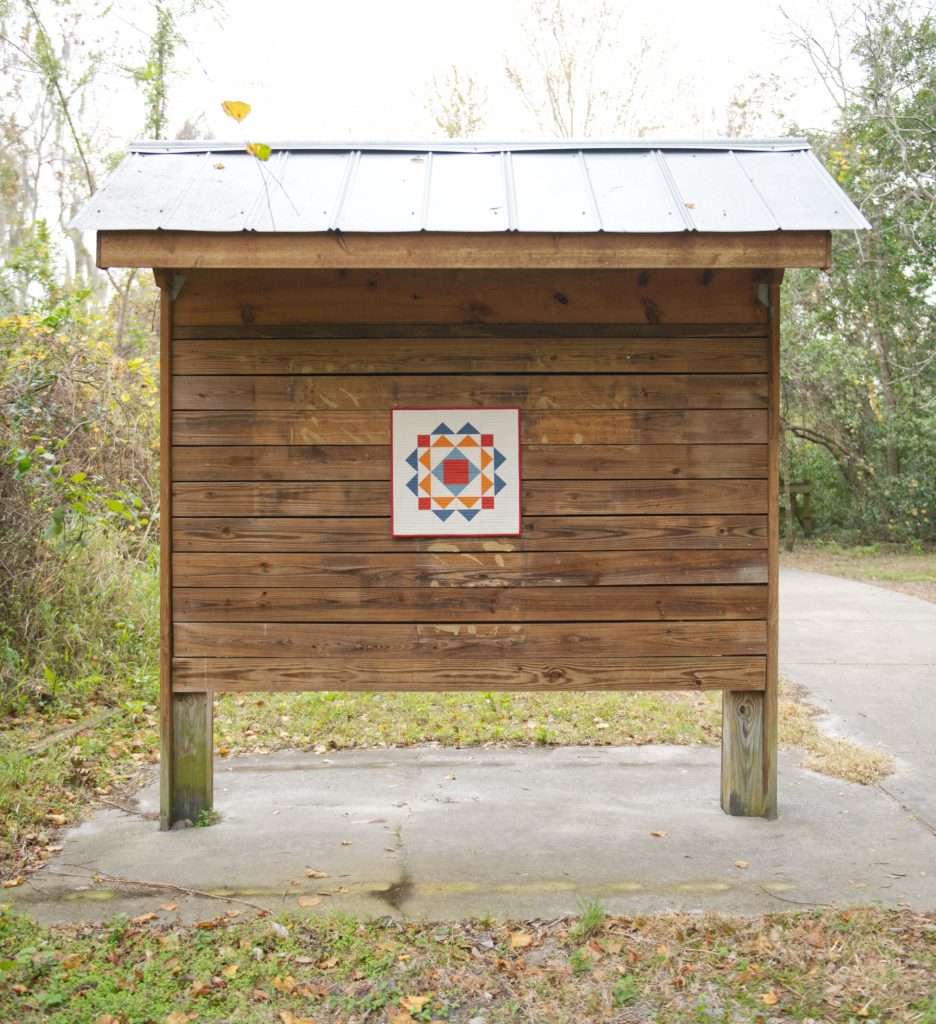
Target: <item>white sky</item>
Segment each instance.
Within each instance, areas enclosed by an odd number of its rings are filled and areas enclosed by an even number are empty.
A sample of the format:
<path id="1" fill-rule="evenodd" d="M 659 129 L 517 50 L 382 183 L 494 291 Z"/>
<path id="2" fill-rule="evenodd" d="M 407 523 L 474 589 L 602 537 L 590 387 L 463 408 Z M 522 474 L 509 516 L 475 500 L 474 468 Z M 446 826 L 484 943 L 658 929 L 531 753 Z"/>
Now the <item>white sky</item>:
<path id="1" fill-rule="evenodd" d="M 443 75 L 454 64 L 487 85 L 487 119 L 479 138 L 535 138 L 544 136 L 506 81 L 504 55 L 523 58 L 523 0 L 229 0 L 223 16 L 198 15 L 184 23 L 189 45 L 177 55 L 186 77 L 172 86 L 170 134 L 188 117 L 203 115 L 202 125 L 220 140 L 380 140 L 425 138 L 439 134 L 426 107 L 434 74 Z M 753 75 L 777 73 L 794 99 L 777 99 L 789 123 L 820 128 L 829 118 L 828 103 L 804 58 L 793 52 L 779 4 L 757 0 L 646 0 L 640 3 L 611 0 L 622 15 L 622 53 L 644 35 L 651 41 L 650 94 L 656 107 L 647 121 L 663 126 L 656 136 L 717 136 L 728 98 Z M 113 82 L 105 120 L 118 146 L 138 134 L 143 113 L 138 90 L 127 80 Z M 141 44 L 152 17 L 146 0 L 127 0 L 115 6 L 131 40 L 136 32 Z M 785 0 L 784 7 L 793 18 L 823 25 L 828 21 L 818 0 Z M 223 115 L 219 106 L 223 99 L 245 99 L 254 109 L 242 129 Z M 778 134 L 785 125 L 768 117 L 758 133 Z M 567 0 L 570 10 L 586 9 L 590 0 Z M 846 8 L 845 1 L 829 0 L 838 9 Z M 650 11 L 643 25 L 636 12 Z"/>

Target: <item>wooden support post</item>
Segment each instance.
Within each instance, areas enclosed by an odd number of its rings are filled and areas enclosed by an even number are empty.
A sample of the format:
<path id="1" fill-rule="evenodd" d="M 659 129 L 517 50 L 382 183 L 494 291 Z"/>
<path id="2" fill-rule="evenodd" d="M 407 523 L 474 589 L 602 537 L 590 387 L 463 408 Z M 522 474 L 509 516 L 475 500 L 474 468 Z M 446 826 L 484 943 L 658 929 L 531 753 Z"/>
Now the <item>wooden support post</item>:
<path id="1" fill-rule="evenodd" d="M 172 392 L 171 351 L 173 307 L 178 276 L 164 271 L 154 271 L 160 290 L 160 829 L 167 830 L 178 820 L 187 819 L 195 823 L 202 811 L 210 810 L 212 805 L 212 696 L 210 692 L 174 694 L 172 682 L 173 637 L 172 620 L 172 563 L 171 396 Z"/>
<path id="2" fill-rule="evenodd" d="M 780 285 L 784 274 L 782 270 L 769 272 L 767 290 L 770 329 L 768 347 L 768 591 L 766 671 L 766 687 L 763 693 L 734 691 L 725 691 L 723 697 L 721 804 L 725 813 L 742 816 L 760 816 L 772 819 L 777 817 L 778 627 L 779 538 L 780 370 Z"/>
<path id="3" fill-rule="evenodd" d="M 739 816 L 765 816 L 767 807 L 762 765 L 764 758 L 764 694 L 760 692 L 725 691 L 723 697 L 722 755 L 721 776 L 721 806 L 726 813 Z"/>
<path id="4" fill-rule="evenodd" d="M 212 696 L 210 692 L 174 694 L 172 699 L 173 711 L 173 734 L 171 772 L 172 801 L 169 815 L 172 823 L 187 819 L 195 825 L 202 812 L 211 811 L 213 796 L 212 735 Z"/>

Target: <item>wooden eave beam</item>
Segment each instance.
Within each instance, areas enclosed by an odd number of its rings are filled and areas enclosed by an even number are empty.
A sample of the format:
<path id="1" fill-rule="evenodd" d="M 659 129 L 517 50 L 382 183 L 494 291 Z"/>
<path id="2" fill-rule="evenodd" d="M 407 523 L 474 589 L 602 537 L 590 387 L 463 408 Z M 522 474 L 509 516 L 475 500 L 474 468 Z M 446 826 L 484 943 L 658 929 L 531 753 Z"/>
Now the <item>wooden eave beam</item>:
<path id="1" fill-rule="evenodd" d="M 135 267 L 228 269 L 604 269 L 828 267 L 830 263 L 830 231 L 784 231 L 741 233 L 678 232 L 663 234 L 584 233 L 430 233 L 276 233 L 236 232 L 224 233 L 150 230 L 98 231 L 97 265 L 102 268 Z"/>

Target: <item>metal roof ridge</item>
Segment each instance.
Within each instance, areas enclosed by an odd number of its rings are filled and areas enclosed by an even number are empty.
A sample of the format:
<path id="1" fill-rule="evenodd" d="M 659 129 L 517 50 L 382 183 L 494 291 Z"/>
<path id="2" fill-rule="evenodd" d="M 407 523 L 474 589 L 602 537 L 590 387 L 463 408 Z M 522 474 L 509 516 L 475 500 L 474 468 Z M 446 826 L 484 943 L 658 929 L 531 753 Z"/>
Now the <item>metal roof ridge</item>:
<path id="1" fill-rule="evenodd" d="M 635 139 L 474 141 L 470 140 L 328 141 L 280 141 L 268 143 L 273 151 L 365 152 L 369 151 L 485 153 L 512 152 L 542 152 L 622 150 L 642 151 L 663 150 L 763 151 L 770 152 L 811 149 L 809 141 L 800 136 L 768 139 Z M 129 152 L 144 154 L 207 152 L 246 152 L 243 142 L 212 140 L 135 140 L 128 145 Z"/>

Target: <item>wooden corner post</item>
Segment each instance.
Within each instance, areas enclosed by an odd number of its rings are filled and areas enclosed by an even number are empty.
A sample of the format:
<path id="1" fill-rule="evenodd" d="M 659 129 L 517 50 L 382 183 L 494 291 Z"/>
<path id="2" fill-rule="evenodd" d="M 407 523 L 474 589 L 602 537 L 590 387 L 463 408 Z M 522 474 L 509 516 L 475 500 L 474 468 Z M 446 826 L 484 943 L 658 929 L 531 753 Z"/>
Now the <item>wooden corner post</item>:
<path id="1" fill-rule="evenodd" d="M 172 588 L 172 337 L 173 306 L 181 276 L 157 270 L 153 273 L 160 288 L 160 826 L 163 831 L 186 819 L 195 824 L 202 813 L 211 809 L 213 800 L 212 729 L 212 695 L 210 691 L 174 694 L 172 678 L 173 641 Z"/>
<path id="2" fill-rule="evenodd" d="M 721 805 L 726 814 L 777 818 L 778 677 L 778 627 L 780 383 L 780 287 L 783 271 L 773 271 L 759 287 L 765 294 L 769 316 L 768 359 L 768 525 L 767 546 L 768 592 L 766 632 L 766 670 L 764 691 L 724 691 L 721 774 Z"/>

